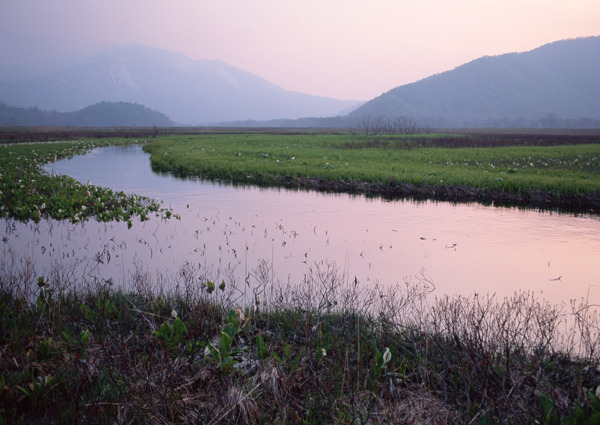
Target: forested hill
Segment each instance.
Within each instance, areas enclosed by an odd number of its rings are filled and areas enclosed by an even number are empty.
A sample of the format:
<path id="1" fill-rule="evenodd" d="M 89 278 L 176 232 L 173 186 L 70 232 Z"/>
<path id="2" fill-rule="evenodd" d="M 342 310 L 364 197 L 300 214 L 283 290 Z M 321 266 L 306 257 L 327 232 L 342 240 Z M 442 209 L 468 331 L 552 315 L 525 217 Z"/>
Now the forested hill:
<path id="1" fill-rule="evenodd" d="M 521 121 L 535 120 L 544 117 L 562 119 L 600 118 L 600 36 L 554 42 L 524 53 L 513 53 L 497 56 L 480 58 L 449 71 L 434 75 L 419 81 L 395 88 L 368 102 L 353 112 L 351 116 L 409 116 L 422 121 L 427 120 L 435 123 L 458 126 L 484 124 L 517 124 Z"/>
<path id="2" fill-rule="evenodd" d="M 17 108 L 0 104 L 0 125 L 14 125 L 27 126 L 40 125 L 63 126 L 94 127 L 162 127 L 174 126 L 174 123 L 165 114 L 148 108 L 142 105 L 123 102 L 101 102 L 76 111 L 69 112 L 44 111 L 37 108 Z"/>

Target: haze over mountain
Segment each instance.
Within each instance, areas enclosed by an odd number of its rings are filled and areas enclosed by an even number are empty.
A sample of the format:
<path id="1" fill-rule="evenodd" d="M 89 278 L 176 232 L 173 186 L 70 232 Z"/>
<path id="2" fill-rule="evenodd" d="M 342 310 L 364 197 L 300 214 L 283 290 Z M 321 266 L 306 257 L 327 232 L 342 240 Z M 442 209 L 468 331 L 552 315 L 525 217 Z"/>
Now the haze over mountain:
<path id="1" fill-rule="evenodd" d="M 192 60 L 181 54 L 136 44 L 132 44 L 101 53 L 73 66 L 39 77 L 14 82 L 14 74 L 3 78 L 0 74 L 0 101 L 12 106 L 37 108 L 65 112 L 77 110 L 99 102 L 127 102 L 138 103 L 164 113 L 179 124 L 203 124 L 239 120 L 265 120 L 283 118 L 298 118 L 308 116 L 331 116 L 345 113 L 360 103 L 356 101 L 346 101 L 288 91 L 257 76 L 219 61 L 205 60 Z"/>
<path id="2" fill-rule="evenodd" d="M 515 53 L 480 58 L 449 71 L 434 75 L 416 82 L 395 88 L 366 103 L 351 113 L 351 117 L 372 116 L 382 116 L 386 117 L 409 116 L 420 122 L 428 122 L 437 125 L 469 126 L 486 124 L 519 126 L 519 122 L 529 122 L 545 117 L 549 120 L 590 118 L 594 120 L 600 119 L 600 37 L 589 37 L 554 42 L 524 53 Z"/>
<path id="3" fill-rule="evenodd" d="M 141 105 L 123 102 L 101 102 L 76 111 L 69 112 L 44 111 L 37 108 L 25 108 L 9 107 L 0 103 L 0 125 L 34 126 L 38 125 L 59 126 L 90 127 L 167 127 L 176 125 L 166 115 Z"/>

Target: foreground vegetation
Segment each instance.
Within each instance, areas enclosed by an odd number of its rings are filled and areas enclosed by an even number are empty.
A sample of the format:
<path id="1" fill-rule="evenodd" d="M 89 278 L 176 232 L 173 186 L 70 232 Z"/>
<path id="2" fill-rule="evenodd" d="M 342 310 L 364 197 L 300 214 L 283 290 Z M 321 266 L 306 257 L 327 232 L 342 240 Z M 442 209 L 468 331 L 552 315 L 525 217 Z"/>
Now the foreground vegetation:
<path id="1" fill-rule="evenodd" d="M 600 385 L 599 318 L 587 305 L 572 305 L 570 311 L 548 305 L 525 292 L 504 300 L 478 296 L 437 299 L 429 306 L 427 285 L 409 283 L 391 289 L 367 288 L 355 282 L 347 282 L 328 265 L 291 288 L 275 288 L 267 306 L 258 302 L 239 307 L 229 301 L 230 283 L 213 283 L 188 274 L 177 292 L 162 293 L 138 275 L 130 291 L 123 292 L 104 287 L 68 288 L 53 278 L 25 279 L 24 275 L 2 273 L 0 287 L 0 423 L 247 423 L 299 424 L 304 423 L 479 423 L 600 424 L 600 402 L 596 388 Z M 29 303 L 25 294 L 37 291 L 37 300 Z M 273 283 L 268 279 L 254 287 L 264 289 Z"/>
<path id="2" fill-rule="evenodd" d="M 102 140 L 16 144 L 8 144 L 0 145 L 0 217 L 9 217 L 18 219 L 39 221 L 43 217 L 50 217 L 58 220 L 68 219 L 73 222 L 84 221 L 91 217 L 101 221 L 126 221 L 130 227 L 134 219 L 146 220 L 150 214 L 157 214 L 169 218 L 173 212 L 162 208 L 160 201 L 153 200 L 87 184 L 83 184 L 67 176 L 50 175 L 42 169 L 44 165 L 62 158 L 84 153 L 96 147 L 126 143 L 130 144 L 134 141 L 123 141 L 107 139 Z"/>
<path id="3" fill-rule="evenodd" d="M 150 153 L 153 169 L 182 176 L 198 176 L 211 179 L 222 179 L 240 183 L 294 187 L 395 197 L 409 196 L 458 201 L 473 201 L 507 203 L 553 208 L 557 207 L 581 211 L 600 211 L 600 143 L 567 145 L 571 139 L 533 136 L 513 137 L 511 141 L 501 137 L 492 138 L 482 135 L 435 135 L 371 136 L 344 134 L 264 134 L 212 134 L 184 137 L 167 137 L 155 139 L 143 148 Z M 538 146 L 550 140 L 553 146 Z"/>

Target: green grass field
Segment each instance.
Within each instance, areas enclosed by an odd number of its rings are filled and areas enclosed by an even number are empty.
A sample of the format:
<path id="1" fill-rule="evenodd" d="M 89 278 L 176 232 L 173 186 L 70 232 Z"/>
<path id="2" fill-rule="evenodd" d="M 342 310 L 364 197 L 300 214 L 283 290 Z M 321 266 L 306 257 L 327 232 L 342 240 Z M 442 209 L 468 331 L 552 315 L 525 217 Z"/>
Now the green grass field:
<path id="1" fill-rule="evenodd" d="M 296 135 L 274 134 L 210 134 L 184 137 L 168 137 L 156 139 L 143 148 L 151 154 L 152 169 L 182 176 L 198 176 L 210 179 L 222 179 L 251 184 L 285 184 L 291 186 L 302 186 L 303 179 L 311 178 L 334 182 L 350 183 L 352 188 L 361 186 L 390 188 L 399 185 L 409 185 L 433 188 L 461 186 L 514 195 L 535 191 L 542 191 L 558 197 L 565 195 L 576 197 L 584 195 L 600 196 L 600 144 L 589 144 L 542 146 L 445 147 L 430 146 L 430 141 L 443 137 L 451 141 L 446 145 L 452 146 L 452 136 L 431 135 L 372 138 L 347 134 L 300 134 Z M 365 191 L 377 193 L 375 189 Z"/>

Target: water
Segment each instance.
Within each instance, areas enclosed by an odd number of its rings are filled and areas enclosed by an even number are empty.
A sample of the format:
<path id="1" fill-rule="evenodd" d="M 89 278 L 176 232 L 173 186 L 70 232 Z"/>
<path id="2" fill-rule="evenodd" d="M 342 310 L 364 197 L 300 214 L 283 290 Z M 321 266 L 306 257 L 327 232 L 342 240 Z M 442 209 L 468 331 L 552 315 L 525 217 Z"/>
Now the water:
<path id="1" fill-rule="evenodd" d="M 388 201 L 348 195 L 236 186 L 195 180 L 184 180 L 151 172 L 148 155 L 138 146 L 98 148 L 89 154 L 47 165 L 48 171 L 69 175 L 81 181 L 160 199 L 182 216 L 180 220 L 138 222 L 128 231 L 125 223 L 96 223 L 74 224 L 49 220 L 38 224 L 6 223 L 3 233 L 4 261 L 16 265 L 24 256 L 31 260 L 40 274 L 67 262 L 77 264 L 78 272 L 74 278 L 103 279 L 110 277 L 115 284 L 125 284 L 136 270 L 161 275 L 166 285 L 185 269 L 193 268 L 216 280 L 244 282 L 250 280 L 261 262 L 272 264 L 271 279 L 286 282 L 298 282 L 325 261 L 334 265 L 349 280 L 357 279 L 360 283 L 385 285 L 424 280 L 435 286 L 435 295 L 454 294 L 466 295 L 494 293 L 500 298 L 521 290 L 535 291 L 554 303 L 583 298 L 592 304 L 600 304 L 600 276 L 597 272 L 600 256 L 600 219 L 593 217 L 445 202 Z"/>

